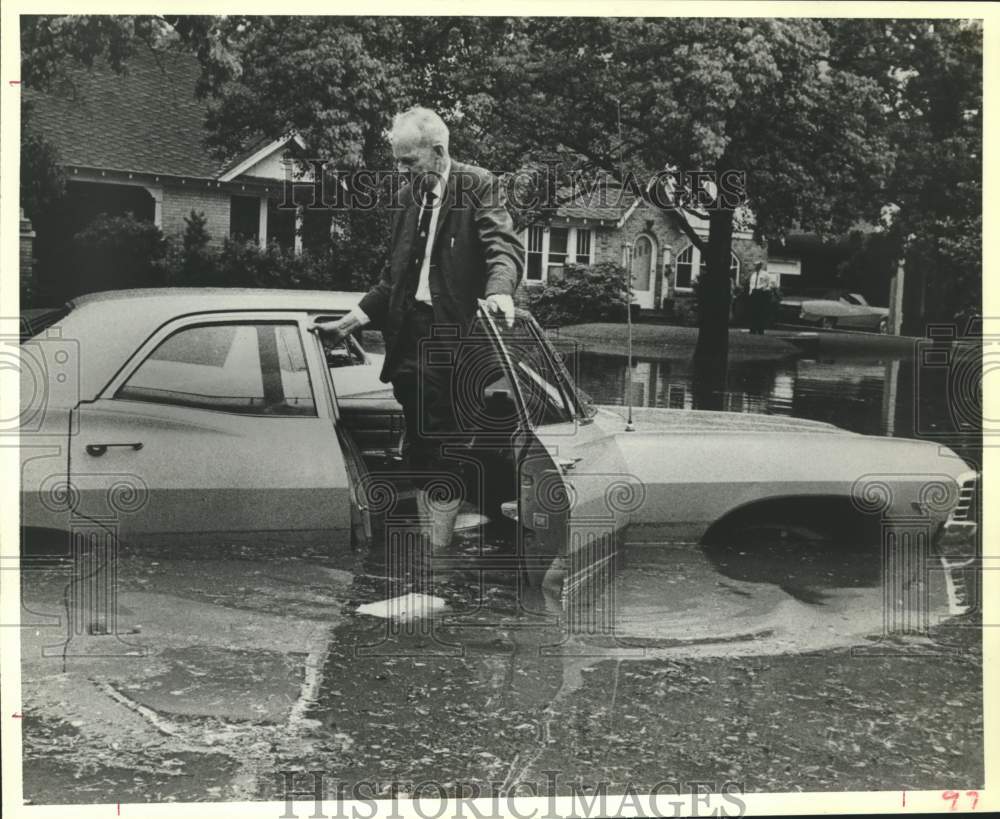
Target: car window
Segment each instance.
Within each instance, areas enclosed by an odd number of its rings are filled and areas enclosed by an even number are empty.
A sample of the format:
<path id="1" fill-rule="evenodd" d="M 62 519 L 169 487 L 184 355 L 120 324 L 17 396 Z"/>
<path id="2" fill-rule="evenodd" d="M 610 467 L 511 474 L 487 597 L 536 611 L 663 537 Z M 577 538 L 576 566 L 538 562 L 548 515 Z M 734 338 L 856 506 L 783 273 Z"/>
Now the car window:
<path id="1" fill-rule="evenodd" d="M 867 304 L 866 300 L 859 294 L 852 293 L 844 294 L 843 299 L 847 301 L 852 304 L 860 306 L 866 306 Z"/>
<path id="2" fill-rule="evenodd" d="M 115 398 L 170 404 L 243 414 L 262 415 L 316 416 L 316 408 L 298 328 L 293 323 L 230 323 L 187 327 L 177 331 L 162 342 L 143 362 L 118 391 Z"/>
<path id="3" fill-rule="evenodd" d="M 564 394 L 556 367 L 524 318 L 518 316 L 512 329 L 502 321 L 496 323 L 512 361 L 516 378 L 525 402 L 529 420 L 535 426 L 572 421 L 574 416 L 572 405 Z"/>
<path id="4" fill-rule="evenodd" d="M 365 351 L 353 336 L 349 336 L 335 343 L 330 343 L 327 339 L 323 340 L 324 355 L 329 368 L 334 369 L 344 367 L 366 365 Z"/>
<path id="5" fill-rule="evenodd" d="M 579 345 L 571 342 L 568 347 L 559 344 L 559 339 L 550 337 L 543 330 L 541 334 L 549 348 L 549 352 L 556 359 L 556 365 L 562 374 L 562 384 L 573 392 L 579 412 L 584 417 L 591 417 L 597 413 L 593 398 L 579 386 L 572 372 L 578 372 L 579 363 Z"/>

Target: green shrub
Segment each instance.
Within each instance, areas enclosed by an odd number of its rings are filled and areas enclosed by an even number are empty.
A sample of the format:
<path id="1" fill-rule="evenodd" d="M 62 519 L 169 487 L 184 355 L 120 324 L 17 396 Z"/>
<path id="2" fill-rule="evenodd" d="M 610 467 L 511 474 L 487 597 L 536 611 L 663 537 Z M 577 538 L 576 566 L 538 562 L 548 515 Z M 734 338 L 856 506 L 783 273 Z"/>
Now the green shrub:
<path id="1" fill-rule="evenodd" d="M 201 286 L 215 284 L 218 276 L 216 255 L 209 246 L 210 236 L 205 226 L 207 220 L 203 213 L 193 211 L 184 219 L 185 227 L 179 247 L 175 237 L 168 240 L 168 249 L 163 263 L 164 277 L 168 284 L 176 286 Z"/>
<path id="2" fill-rule="evenodd" d="M 167 244 L 160 229 L 151 222 L 137 219 L 130 212 L 123 216 L 98 215 L 89 225 L 75 235 L 72 242 L 75 255 L 77 276 L 75 287 L 77 294 L 112 289 L 157 286 L 165 283 L 165 269 L 163 263 L 167 249 Z"/>
<path id="3" fill-rule="evenodd" d="M 294 289 L 343 290 L 360 290 L 368 288 L 355 281 L 351 270 L 346 269 L 332 248 L 317 252 L 304 251 L 299 255 L 274 243 L 262 250 L 254 241 L 226 240 L 218 257 L 219 279 L 218 284 L 222 286 L 260 287 Z"/>
<path id="4" fill-rule="evenodd" d="M 528 308 L 539 322 L 545 326 L 604 321 L 624 321 L 626 317 L 627 292 L 625 282 L 625 272 L 621 266 L 613 263 L 601 263 L 593 266 L 567 264 L 560 276 L 550 279 L 544 286 L 528 289 Z"/>
<path id="5" fill-rule="evenodd" d="M 291 251 L 282 249 L 276 242 L 262 249 L 255 240 L 227 239 L 218 253 L 216 260 L 216 280 L 210 283 L 225 287 L 278 287 L 294 289 L 301 278 L 302 260 Z"/>
<path id="6" fill-rule="evenodd" d="M 361 210 L 334 214 L 334 231 L 335 239 L 326 243 L 326 258 L 337 289 L 356 291 L 366 291 L 377 282 L 388 263 L 389 253 L 388 239 L 391 228 L 391 213 L 385 209 Z"/>

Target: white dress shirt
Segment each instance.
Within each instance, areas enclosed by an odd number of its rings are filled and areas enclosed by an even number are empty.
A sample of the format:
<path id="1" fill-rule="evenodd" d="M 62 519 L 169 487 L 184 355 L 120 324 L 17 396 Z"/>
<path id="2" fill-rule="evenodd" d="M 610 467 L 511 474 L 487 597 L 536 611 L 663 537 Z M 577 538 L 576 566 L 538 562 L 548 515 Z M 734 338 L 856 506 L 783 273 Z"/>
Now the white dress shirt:
<path id="1" fill-rule="evenodd" d="M 770 287 L 770 275 L 764 268 L 751 274 L 748 291 L 752 292 L 758 289 L 765 289 Z"/>
<path id="2" fill-rule="evenodd" d="M 450 171 L 450 158 L 441 173 L 437 178 L 433 190 L 434 195 L 430 222 L 423 260 L 419 276 L 418 285 L 415 295 L 415 299 L 431 306 L 432 300 L 429 285 L 429 271 L 434 241 L 440 210 Z M 418 215 L 418 226 L 427 202 L 425 197 L 421 205 L 421 211 Z"/>
<path id="3" fill-rule="evenodd" d="M 423 260 L 419 276 L 418 285 L 415 298 L 429 305 L 433 303 L 429 288 L 429 269 L 440 209 L 450 172 L 451 159 L 448 159 L 432 190 L 435 195 Z M 350 312 L 363 326 L 369 323 L 370 319 L 360 307 L 355 307 Z M 426 196 L 422 201 L 417 223 L 419 226 L 425 203 Z"/>

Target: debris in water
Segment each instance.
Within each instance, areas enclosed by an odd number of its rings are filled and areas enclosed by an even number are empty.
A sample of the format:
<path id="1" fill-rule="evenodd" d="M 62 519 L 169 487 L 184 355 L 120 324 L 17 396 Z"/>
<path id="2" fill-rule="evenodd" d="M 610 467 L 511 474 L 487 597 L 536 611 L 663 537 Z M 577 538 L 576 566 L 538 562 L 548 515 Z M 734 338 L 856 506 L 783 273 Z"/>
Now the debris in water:
<path id="1" fill-rule="evenodd" d="M 448 605 L 443 598 L 411 592 L 405 595 L 359 606 L 356 612 L 386 619 L 410 620 L 431 615 L 435 612 L 447 609 Z"/>

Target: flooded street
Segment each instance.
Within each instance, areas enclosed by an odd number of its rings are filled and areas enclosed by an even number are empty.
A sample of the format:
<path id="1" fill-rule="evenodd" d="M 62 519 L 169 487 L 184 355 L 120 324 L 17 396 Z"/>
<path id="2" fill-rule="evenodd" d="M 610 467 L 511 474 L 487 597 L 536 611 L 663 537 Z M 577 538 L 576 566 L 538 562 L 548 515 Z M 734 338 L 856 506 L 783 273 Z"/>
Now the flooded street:
<path id="1" fill-rule="evenodd" d="M 648 348 L 634 357 L 632 371 L 632 402 L 635 407 L 647 406 L 687 409 L 718 409 L 738 413 L 763 413 L 824 421 L 859 433 L 926 439 L 948 445 L 972 465 L 981 465 L 981 432 L 982 400 L 974 374 L 979 372 L 983 357 L 973 348 L 930 347 L 915 343 L 912 352 L 879 358 L 868 355 L 806 355 L 775 360 L 730 360 L 724 392 L 706 396 L 698 390 L 690 350 L 661 358 L 650 358 Z M 626 395 L 626 357 L 584 350 L 567 356 L 566 363 L 577 382 L 598 404 L 624 404 Z"/>
<path id="2" fill-rule="evenodd" d="M 327 798 L 358 783 L 371 783 L 365 797 L 397 783 L 434 782 L 454 796 L 466 785 L 497 793 L 576 794 L 605 782 L 612 793 L 668 781 L 738 782 L 744 791 L 974 788 L 982 784 L 979 633 L 975 618 L 949 619 L 941 576 L 927 592 L 934 605 L 927 635 L 884 636 L 882 590 L 871 567 L 823 560 L 795 578 L 756 565 L 755 577 L 738 551 L 630 546 L 601 595 L 581 596 L 565 608 L 542 591 L 518 585 L 515 571 L 451 571 L 434 578 L 434 612 L 416 619 L 386 620 L 358 610 L 387 595 L 383 580 L 325 561 L 246 551 L 226 559 L 127 555 L 119 559 L 116 636 L 64 635 L 65 572 L 31 573 L 23 593 L 35 627 L 23 629 L 25 796 L 34 803 L 285 800 L 290 775 L 308 792 L 314 785 L 305 771 L 325 771 Z M 823 760 L 806 771 L 801 760 Z"/>
<path id="3" fill-rule="evenodd" d="M 605 782 L 610 791 L 647 790 L 660 782 L 736 782 L 743 791 L 971 789 L 982 785 L 981 667 L 976 612 L 956 617 L 955 575 L 933 570 L 916 581 L 923 628 L 912 634 L 886 633 L 888 597 L 879 550 L 848 544 L 803 549 L 779 542 L 625 543 L 594 580 L 564 597 L 524 582 L 510 530 L 497 523 L 463 532 L 448 553 L 435 558 L 432 584 L 418 589 L 387 578 L 385 555 L 353 555 L 346 544 L 319 544 L 308 550 L 273 542 L 217 550 L 123 551 L 117 555 L 107 622 L 98 624 L 68 566 L 24 572 L 22 647 L 25 795 L 31 803 L 284 800 L 290 785 L 310 793 L 316 782 L 303 772 L 322 770 L 328 799 L 364 782 L 363 796 L 383 796 L 432 781 L 452 796 L 471 786 L 498 793 L 585 793 Z M 972 463 L 979 463 L 978 444 L 967 433 L 940 383 L 921 382 L 907 359 L 829 361 L 802 359 L 732 363 L 721 399 L 726 409 L 833 421 L 856 431 L 901 436 L 941 434 Z M 634 406 L 698 408 L 688 361 L 641 358 L 632 373 Z M 570 363 L 582 387 L 600 404 L 620 404 L 626 376 L 622 357 L 586 353 Z"/>

